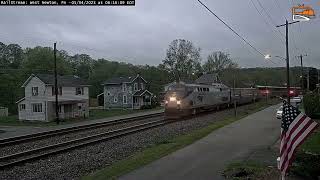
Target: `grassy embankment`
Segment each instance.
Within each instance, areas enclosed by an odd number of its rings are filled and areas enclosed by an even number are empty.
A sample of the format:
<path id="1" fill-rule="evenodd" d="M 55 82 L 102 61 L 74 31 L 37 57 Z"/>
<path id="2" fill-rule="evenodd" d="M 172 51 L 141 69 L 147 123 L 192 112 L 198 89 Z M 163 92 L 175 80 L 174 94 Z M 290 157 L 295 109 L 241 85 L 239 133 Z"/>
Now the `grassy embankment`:
<path id="1" fill-rule="evenodd" d="M 90 110 L 90 117 L 87 119 L 80 118 L 63 120 L 60 124 L 69 124 L 77 122 L 92 120 L 105 118 L 117 116 L 126 115 L 136 113 L 149 111 L 158 110 L 162 109 L 162 107 L 156 107 L 158 108 L 150 109 L 138 110 L 126 109 L 122 109 L 102 110 Z M 17 115 L 11 115 L 7 117 L 0 117 L 0 125 L 7 126 L 54 126 L 57 124 L 54 122 L 40 122 L 36 121 L 32 122 L 23 121 L 19 121 Z"/>
<path id="2" fill-rule="evenodd" d="M 271 105 L 280 102 L 277 100 L 270 100 L 268 104 L 263 101 L 248 105 L 245 111 L 239 111 L 237 117 L 227 118 L 221 121 L 213 123 L 205 128 L 199 129 L 194 131 L 189 134 L 176 137 L 161 144 L 156 144 L 139 152 L 134 154 L 128 158 L 115 163 L 112 165 L 107 167 L 87 176 L 83 177 L 84 180 L 91 180 L 108 179 L 112 179 L 138 168 L 169 154 L 190 144 L 206 136 L 213 131 L 220 128 L 232 123 L 248 115 L 261 110 Z"/>

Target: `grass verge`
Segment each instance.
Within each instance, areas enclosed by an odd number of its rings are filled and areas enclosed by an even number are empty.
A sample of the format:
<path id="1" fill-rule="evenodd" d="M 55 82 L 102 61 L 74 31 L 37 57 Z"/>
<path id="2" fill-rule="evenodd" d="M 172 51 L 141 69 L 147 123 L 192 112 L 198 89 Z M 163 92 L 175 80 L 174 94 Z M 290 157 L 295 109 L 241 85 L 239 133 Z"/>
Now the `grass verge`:
<path id="1" fill-rule="evenodd" d="M 78 118 L 62 120 L 60 124 L 61 125 L 66 124 L 70 124 L 78 122 L 94 120 L 99 119 L 112 117 L 117 116 L 126 115 L 136 113 L 151 111 L 158 110 L 162 109 L 164 107 L 156 107 L 158 108 L 150 109 L 138 110 L 126 109 L 122 109 L 102 110 L 90 110 L 90 116 L 88 119 Z M 52 121 L 50 122 L 30 121 L 19 121 L 17 115 L 9 115 L 11 116 L 4 117 L 0 117 L 0 125 L 7 126 L 57 126 L 56 122 Z"/>
<path id="2" fill-rule="evenodd" d="M 254 104 L 248 105 L 247 109 L 243 112 L 239 112 L 237 117 L 227 118 L 221 121 L 212 124 L 204 128 L 199 129 L 194 131 L 189 134 L 184 135 L 176 137 L 170 140 L 166 141 L 162 143 L 156 144 L 137 153 L 128 158 L 114 163 L 114 164 L 82 178 L 84 180 L 91 180 L 114 179 L 119 176 L 150 163 L 156 160 L 188 145 L 206 136 L 213 131 L 220 128 L 232 123 L 248 115 L 261 110 L 269 106 L 278 102 L 276 99 L 275 101 L 269 102 L 271 104 L 267 104 L 261 101 Z"/>
<path id="3" fill-rule="evenodd" d="M 244 162 L 236 162 L 229 164 L 226 168 L 223 173 L 223 176 L 228 180 L 228 179 L 237 180 L 259 179 L 263 179 L 267 176 L 270 176 L 270 170 L 272 169 L 267 168 L 262 164 L 258 163 L 260 162 L 252 161 L 248 161 Z"/>

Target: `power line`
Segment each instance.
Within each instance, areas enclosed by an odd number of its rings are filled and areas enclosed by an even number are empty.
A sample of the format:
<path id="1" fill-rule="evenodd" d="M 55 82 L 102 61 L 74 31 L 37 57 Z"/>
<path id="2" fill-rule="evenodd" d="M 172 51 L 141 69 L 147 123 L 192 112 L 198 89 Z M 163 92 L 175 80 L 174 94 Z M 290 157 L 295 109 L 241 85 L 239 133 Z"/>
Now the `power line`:
<path id="1" fill-rule="evenodd" d="M 200 0 L 196 0 L 203 6 L 213 15 L 221 22 L 227 27 L 235 34 L 241 39 L 248 45 L 253 49 L 259 54 L 263 56 L 264 57 L 265 55 L 250 43 L 243 37 L 238 33 L 231 27 L 225 22 L 217 15 L 210 9 Z"/>
<path id="2" fill-rule="evenodd" d="M 276 24 L 274 20 L 272 18 L 268 11 L 267 11 L 259 0 L 257 0 L 257 1 L 259 5 L 267 16 L 272 24 L 274 25 L 272 26 L 276 26 Z M 285 37 L 285 35 L 278 29 L 276 29 L 279 34 L 283 37 Z"/>
<path id="3" fill-rule="evenodd" d="M 263 20 L 266 25 L 270 28 L 273 33 L 275 32 L 273 28 L 272 29 L 273 25 L 270 24 L 265 18 L 265 15 L 264 17 L 259 9 L 258 9 L 253 0 L 250 0 L 252 4 L 256 10 Z M 283 44 L 283 46 L 285 42 L 284 41 L 281 37 L 278 36 L 278 34 L 272 34 L 276 37 L 275 38 L 280 40 Z"/>
<path id="4" fill-rule="evenodd" d="M 300 51 L 305 53 L 306 54 L 305 52 L 307 52 L 301 48 L 298 48 L 296 44 L 296 39 L 293 31 L 292 29 L 292 34 L 293 38 L 292 39 L 294 47 L 296 50 L 296 51 Z M 294 0 L 291 0 L 291 7 L 293 7 L 295 3 L 294 4 Z M 301 24 L 299 24 L 298 27 L 301 27 L 299 25 Z M 301 33 L 300 36 L 301 38 Z M 295 29 L 294 27 L 293 29 Z M 289 5 L 290 7 L 290 4 Z"/>

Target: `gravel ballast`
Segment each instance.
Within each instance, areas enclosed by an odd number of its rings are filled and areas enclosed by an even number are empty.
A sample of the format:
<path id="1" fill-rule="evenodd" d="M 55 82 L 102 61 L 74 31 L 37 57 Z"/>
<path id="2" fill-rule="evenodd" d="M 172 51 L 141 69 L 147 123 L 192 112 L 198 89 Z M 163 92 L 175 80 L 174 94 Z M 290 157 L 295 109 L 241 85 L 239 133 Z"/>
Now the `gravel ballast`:
<path id="1" fill-rule="evenodd" d="M 0 170 L 0 179 L 74 179 L 78 179 L 85 175 L 112 164 L 117 161 L 124 159 L 145 148 L 152 145 L 163 142 L 176 136 L 186 134 L 194 130 L 205 127 L 215 122 L 220 121 L 228 117 L 233 117 L 233 109 L 225 110 L 206 115 L 202 115 L 191 119 L 176 122 L 130 135 L 104 142 L 88 146 L 61 154 L 55 155 L 19 166 L 4 170 Z M 238 107 L 238 111 L 244 111 L 248 105 Z"/>
<path id="2" fill-rule="evenodd" d="M 148 118 L 140 120 L 135 120 L 119 124 L 110 125 L 103 127 L 96 128 L 84 130 L 79 131 L 61 135 L 55 135 L 51 137 L 48 137 L 41 139 L 18 143 L 14 145 L 5 146 L 0 148 L 0 157 L 17 153 L 24 151 L 42 147 L 59 143 L 68 141 L 73 140 L 91 135 L 107 132 L 112 130 L 119 129 L 131 126 L 148 122 L 155 120 L 160 120 L 164 118 L 162 117 L 156 117 L 152 118 Z"/>

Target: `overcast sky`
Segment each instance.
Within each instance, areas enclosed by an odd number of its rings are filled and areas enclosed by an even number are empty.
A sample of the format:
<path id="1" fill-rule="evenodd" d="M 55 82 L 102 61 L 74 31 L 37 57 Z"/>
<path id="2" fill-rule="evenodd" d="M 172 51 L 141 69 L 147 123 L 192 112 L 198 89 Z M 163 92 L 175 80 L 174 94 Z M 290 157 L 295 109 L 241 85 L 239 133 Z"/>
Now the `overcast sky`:
<path id="1" fill-rule="evenodd" d="M 192 41 L 194 45 L 200 47 L 203 62 L 209 53 L 218 50 L 228 52 L 241 67 L 272 66 L 283 66 L 284 62 L 276 58 L 272 60 L 277 64 L 266 61 L 256 52 L 242 41 L 195 0 L 136 0 L 136 6 L 128 7 L 0 7 L 0 41 L 6 44 L 13 43 L 19 44 L 23 47 L 46 46 L 53 46 L 53 42 L 57 42 L 57 48 L 67 50 L 70 54 L 85 53 L 95 58 L 104 58 L 136 64 L 158 65 L 165 57 L 166 50 L 172 40 L 180 38 Z M 283 24 L 285 21 L 284 17 L 291 19 L 290 9 L 292 5 L 301 3 L 312 5 L 316 12 L 320 12 L 320 0 L 259 0 L 264 8 L 260 7 L 257 0 L 252 0 L 263 16 L 259 15 L 250 0 L 203 0 L 209 8 L 224 20 L 245 38 L 262 53 L 280 56 L 285 56 L 284 37 L 278 31 L 284 34 L 285 27 L 276 29 L 273 24 Z M 316 14 L 317 18 L 311 21 L 298 23 L 290 26 L 290 34 L 289 38 L 290 46 L 291 65 L 298 65 L 298 60 L 293 57 L 305 52 L 309 55 L 305 59 L 305 65 L 320 68 L 320 14 Z M 268 18 L 264 11 L 270 14 L 272 21 Z"/>

